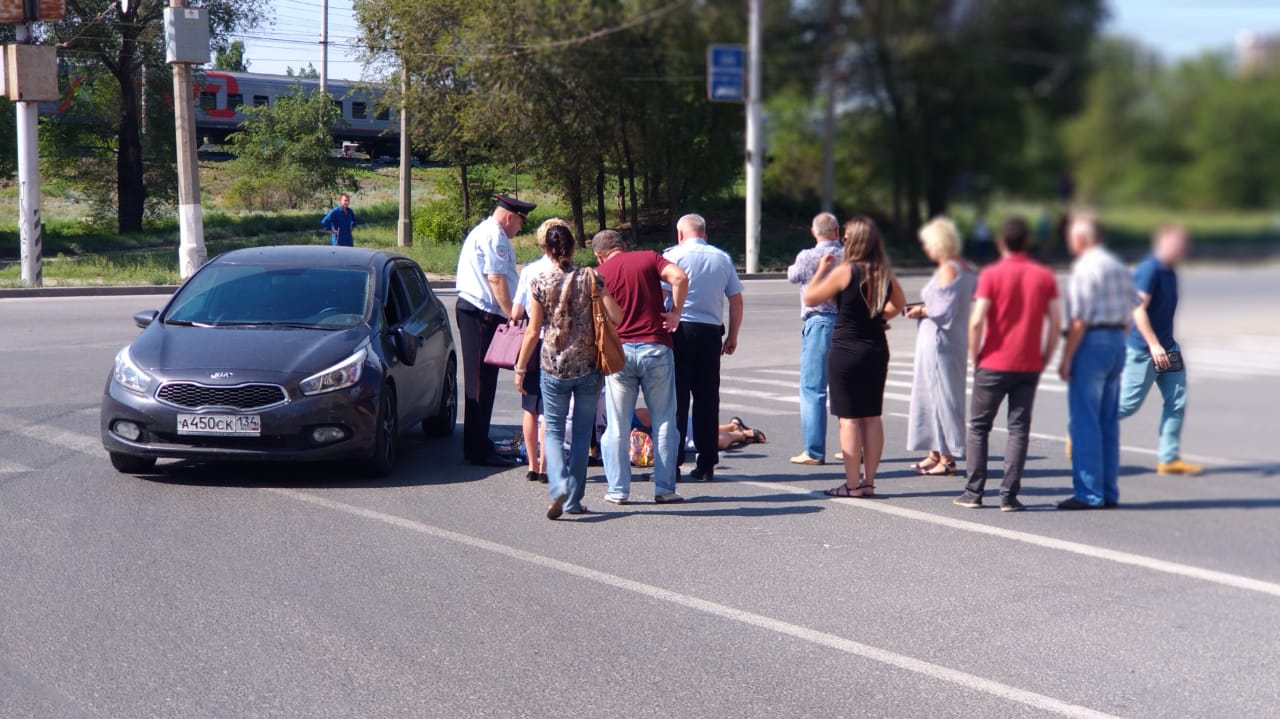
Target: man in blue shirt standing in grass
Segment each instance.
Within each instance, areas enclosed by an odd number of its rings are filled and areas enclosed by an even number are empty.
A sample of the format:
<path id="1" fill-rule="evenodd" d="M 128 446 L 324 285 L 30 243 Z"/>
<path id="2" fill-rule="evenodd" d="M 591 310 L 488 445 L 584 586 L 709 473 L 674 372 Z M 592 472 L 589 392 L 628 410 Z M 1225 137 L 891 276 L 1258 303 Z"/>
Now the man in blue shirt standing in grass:
<path id="1" fill-rule="evenodd" d="M 1122 419 L 1133 414 L 1139 409 L 1153 384 L 1159 387 L 1163 402 L 1161 421 L 1159 427 L 1158 473 L 1164 475 L 1194 475 L 1202 472 L 1202 467 L 1182 460 L 1180 454 L 1180 438 L 1186 404 L 1187 378 L 1179 346 L 1174 337 L 1174 316 L 1178 302 L 1177 266 L 1185 257 L 1190 246 L 1186 230 L 1178 225 L 1166 225 L 1155 232 L 1152 253 L 1135 267 L 1134 280 L 1141 303 L 1133 312 L 1133 323 L 1128 336 L 1126 361 L 1123 374 L 1119 414 Z"/>
<path id="2" fill-rule="evenodd" d="M 331 244 L 337 246 L 353 246 L 353 239 L 352 230 L 358 224 L 354 213 L 350 208 L 350 195 L 343 192 L 339 197 L 339 204 L 327 213 L 321 221 L 321 226 L 331 233 Z"/>

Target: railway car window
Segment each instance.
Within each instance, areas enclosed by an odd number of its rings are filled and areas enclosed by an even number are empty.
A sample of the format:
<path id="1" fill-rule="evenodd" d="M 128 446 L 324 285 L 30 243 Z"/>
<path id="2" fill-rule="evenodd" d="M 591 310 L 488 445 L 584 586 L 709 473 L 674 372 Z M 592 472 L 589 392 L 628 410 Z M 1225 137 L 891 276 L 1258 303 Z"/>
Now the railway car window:
<path id="1" fill-rule="evenodd" d="M 382 121 L 390 121 L 390 110 L 387 108 L 383 108 L 378 110 L 375 116 L 375 120 Z"/>
<path id="2" fill-rule="evenodd" d="M 253 102 L 254 106 L 269 106 L 269 97 L 265 95 L 253 95 Z"/>
<path id="3" fill-rule="evenodd" d="M 217 92 L 201 92 L 200 94 L 199 103 L 201 110 L 207 111 L 217 109 Z"/>
<path id="4" fill-rule="evenodd" d="M 239 93 L 229 93 L 227 96 L 227 107 L 234 110 L 243 105 L 243 95 Z"/>
<path id="5" fill-rule="evenodd" d="M 361 120 L 367 119 L 367 107 L 365 102 L 359 102 L 353 101 L 351 107 L 351 115 L 352 119 Z"/>
<path id="6" fill-rule="evenodd" d="M 345 117 L 344 104 L 341 100 L 334 100 L 333 103 L 334 107 Z"/>

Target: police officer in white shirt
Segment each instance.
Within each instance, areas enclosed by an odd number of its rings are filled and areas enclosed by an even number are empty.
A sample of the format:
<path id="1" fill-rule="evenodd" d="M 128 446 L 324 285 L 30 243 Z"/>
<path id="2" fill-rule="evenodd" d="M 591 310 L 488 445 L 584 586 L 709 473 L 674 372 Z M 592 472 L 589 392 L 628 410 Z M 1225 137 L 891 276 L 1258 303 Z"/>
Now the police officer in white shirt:
<path id="1" fill-rule="evenodd" d="M 492 215 L 472 229 L 462 246 L 456 273 L 457 304 L 456 311 L 464 373 L 465 395 L 463 448 L 464 458 L 473 465 L 513 467 L 519 464 L 518 459 L 498 454 L 488 436 L 497 384 L 498 368 L 482 362 L 498 326 L 506 322 L 512 311 L 511 293 L 518 282 L 515 257 L 509 238 L 519 234 L 528 215 L 537 205 L 499 194 L 495 196 L 498 205 Z"/>

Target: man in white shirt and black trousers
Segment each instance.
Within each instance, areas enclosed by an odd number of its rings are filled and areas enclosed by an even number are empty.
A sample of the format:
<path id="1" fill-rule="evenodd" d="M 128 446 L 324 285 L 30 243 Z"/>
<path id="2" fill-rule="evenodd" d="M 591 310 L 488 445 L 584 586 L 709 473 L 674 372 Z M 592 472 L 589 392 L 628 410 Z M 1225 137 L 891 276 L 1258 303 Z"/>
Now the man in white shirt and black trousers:
<path id="1" fill-rule="evenodd" d="M 495 196 L 498 204 L 492 215 L 473 228 L 463 243 L 456 272 L 456 287 L 458 295 L 455 312 L 459 330 L 465 387 L 463 454 L 468 463 L 483 466 L 512 467 L 519 465 L 519 459 L 498 454 L 488 434 L 497 384 L 498 368 L 482 361 L 499 326 L 507 321 L 512 311 L 512 292 L 518 281 L 515 258 L 510 239 L 522 230 L 528 215 L 537 205 L 499 194 Z"/>

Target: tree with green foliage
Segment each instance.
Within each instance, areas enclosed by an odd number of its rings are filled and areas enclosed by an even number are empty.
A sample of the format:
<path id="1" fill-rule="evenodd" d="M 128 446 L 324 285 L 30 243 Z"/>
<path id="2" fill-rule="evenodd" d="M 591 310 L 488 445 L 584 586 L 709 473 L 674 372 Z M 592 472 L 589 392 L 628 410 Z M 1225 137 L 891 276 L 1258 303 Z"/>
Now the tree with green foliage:
<path id="1" fill-rule="evenodd" d="M 350 168 L 331 156 L 331 128 L 344 124 L 341 112 L 327 95 L 318 91 L 308 92 L 298 84 L 290 92 L 277 96 L 270 106 L 243 107 L 245 118 L 241 130 L 230 137 L 237 155 L 233 166 L 241 177 L 229 190 L 231 201 L 246 209 L 267 210 L 301 207 L 324 196 L 357 189 L 356 176 Z"/>
<path id="2" fill-rule="evenodd" d="M 213 65 L 214 70 L 233 72 L 248 72 L 250 63 L 245 59 L 245 46 L 242 40 L 234 40 L 224 48 L 219 49 L 215 54 Z"/>
<path id="3" fill-rule="evenodd" d="M 64 21 L 42 25 L 48 41 L 56 43 L 72 78 L 84 78 L 87 85 L 99 85 L 109 80 L 112 87 L 90 89 L 103 105 L 98 118 L 104 122 L 98 143 L 84 143 L 85 149 L 115 160 L 115 199 L 118 230 L 124 234 L 141 231 L 149 197 L 155 188 L 148 182 L 149 166 L 142 135 L 142 106 L 159 107 L 163 94 L 150 95 L 163 77 L 172 77 L 164 61 L 163 13 L 168 4 L 167 0 L 134 0 L 125 7 L 116 0 L 80 0 L 68 3 Z M 231 32 L 252 28 L 265 19 L 264 4 L 247 0 L 206 0 L 201 7 L 208 9 L 214 48 L 224 47 Z M 148 68 L 144 83 L 143 67 Z"/>
<path id="4" fill-rule="evenodd" d="M 312 63 L 308 62 L 306 67 L 301 67 L 296 71 L 290 66 L 286 66 L 286 76 L 308 79 L 319 79 L 319 73 Z"/>

